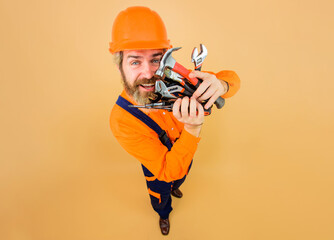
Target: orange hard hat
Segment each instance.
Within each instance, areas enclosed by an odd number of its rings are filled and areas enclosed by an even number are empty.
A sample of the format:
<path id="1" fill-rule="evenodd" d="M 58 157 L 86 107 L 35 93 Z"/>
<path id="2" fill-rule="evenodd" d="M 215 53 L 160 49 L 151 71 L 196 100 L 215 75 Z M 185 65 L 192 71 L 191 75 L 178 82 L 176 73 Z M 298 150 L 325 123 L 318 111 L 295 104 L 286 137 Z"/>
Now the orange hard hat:
<path id="1" fill-rule="evenodd" d="M 167 32 L 164 24 L 160 16 L 154 11 L 146 7 L 130 7 L 119 13 L 116 18 L 113 25 L 112 32 L 112 42 L 110 42 L 110 46 L 109 50 L 113 55 L 113 53 L 125 50 L 150 49 L 156 49 L 171 48 L 170 42 L 167 38 Z"/>

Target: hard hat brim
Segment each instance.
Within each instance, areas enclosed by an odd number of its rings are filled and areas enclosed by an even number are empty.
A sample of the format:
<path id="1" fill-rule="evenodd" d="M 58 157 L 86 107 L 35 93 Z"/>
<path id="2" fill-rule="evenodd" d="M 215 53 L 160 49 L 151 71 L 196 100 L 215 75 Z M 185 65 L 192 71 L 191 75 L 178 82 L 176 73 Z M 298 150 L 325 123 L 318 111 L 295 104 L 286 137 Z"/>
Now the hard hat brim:
<path id="1" fill-rule="evenodd" d="M 120 51 L 127 50 L 132 50 L 151 49 L 168 49 L 172 47 L 169 40 L 163 42 L 159 41 L 124 41 L 116 43 L 110 42 L 109 45 L 110 46 L 109 50 L 112 54 Z"/>

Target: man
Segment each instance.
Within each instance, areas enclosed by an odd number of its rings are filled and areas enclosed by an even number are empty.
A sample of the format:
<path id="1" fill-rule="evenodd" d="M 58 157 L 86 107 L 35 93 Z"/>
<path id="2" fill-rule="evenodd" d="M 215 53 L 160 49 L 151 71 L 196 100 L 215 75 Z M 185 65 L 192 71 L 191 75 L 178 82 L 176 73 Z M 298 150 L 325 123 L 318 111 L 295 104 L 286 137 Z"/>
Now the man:
<path id="1" fill-rule="evenodd" d="M 200 132 L 204 121 L 204 108 L 209 108 L 219 96 L 226 98 L 235 94 L 239 90 L 240 81 L 237 75 L 232 71 L 222 71 L 216 74 L 194 71 L 190 75 L 202 79 L 203 81 L 191 98 L 186 97 L 180 98 L 174 103 L 172 112 L 161 110 L 136 109 L 136 112 L 126 106 L 130 104 L 145 104 L 150 102 L 150 98 L 154 96 L 156 78 L 155 73 L 159 66 L 161 58 L 166 50 L 171 48 L 163 21 L 157 13 L 145 7 L 131 7 L 119 13 L 113 24 L 112 39 L 109 50 L 113 55 L 122 77 L 124 89 L 112 110 L 110 118 L 110 124 L 112 132 L 123 148 L 141 162 L 146 180 L 153 209 L 160 215 L 159 223 L 162 234 L 167 235 L 170 227 L 169 215 L 172 210 L 171 203 L 171 195 L 178 198 L 182 198 L 182 193 L 179 188 L 184 181 L 189 170 L 198 145 Z M 208 100 L 203 107 L 200 102 Z"/>

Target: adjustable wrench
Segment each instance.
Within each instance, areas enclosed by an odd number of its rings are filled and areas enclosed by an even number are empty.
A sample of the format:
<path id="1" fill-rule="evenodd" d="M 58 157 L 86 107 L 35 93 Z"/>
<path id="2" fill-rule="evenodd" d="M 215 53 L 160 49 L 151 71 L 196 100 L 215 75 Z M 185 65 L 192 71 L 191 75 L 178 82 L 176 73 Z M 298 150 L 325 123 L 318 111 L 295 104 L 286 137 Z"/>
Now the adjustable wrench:
<path id="1" fill-rule="evenodd" d="M 165 82 L 161 80 L 157 80 L 155 84 L 155 93 L 156 93 L 160 94 L 162 98 L 166 98 L 173 99 L 177 98 L 180 94 L 184 96 L 186 96 L 191 97 L 194 91 L 195 90 L 190 89 L 190 91 L 185 88 L 185 87 L 180 85 L 177 83 L 169 82 Z"/>
<path id="2" fill-rule="evenodd" d="M 193 49 L 192 56 L 192 61 L 195 65 L 195 70 L 200 71 L 201 71 L 202 66 L 203 62 L 206 57 L 208 53 L 207 48 L 202 44 L 200 44 L 200 50 L 201 50 L 199 54 L 198 55 L 198 51 L 196 47 Z M 220 101 L 220 108 L 223 107 L 225 103 L 225 99 L 221 98 L 220 100 L 218 97 L 217 101 Z M 219 108 L 217 104 L 215 105 Z"/>
<path id="3" fill-rule="evenodd" d="M 207 48 L 202 44 L 200 44 L 200 49 L 201 51 L 198 55 L 198 49 L 196 48 L 193 49 L 191 61 L 195 64 L 195 70 L 201 71 L 202 64 L 208 53 Z"/>

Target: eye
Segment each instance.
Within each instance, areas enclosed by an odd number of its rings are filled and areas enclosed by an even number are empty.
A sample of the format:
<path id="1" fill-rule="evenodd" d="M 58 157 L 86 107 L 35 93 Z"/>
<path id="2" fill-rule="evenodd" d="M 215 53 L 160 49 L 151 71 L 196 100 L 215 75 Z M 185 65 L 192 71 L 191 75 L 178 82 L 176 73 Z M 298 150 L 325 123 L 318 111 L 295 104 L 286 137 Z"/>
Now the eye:
<path id="1" fill-rule="evenodd" d="M 153 58 L 152 63 L 160 63 L 160 60 L 162 59 L 154 59 Z"/>
<path id="2" fill-rule="evenodd" d="M 137 61 L 134 61 L 129 64 L 131 65 L 137 65 L 141 62 Z"/>

